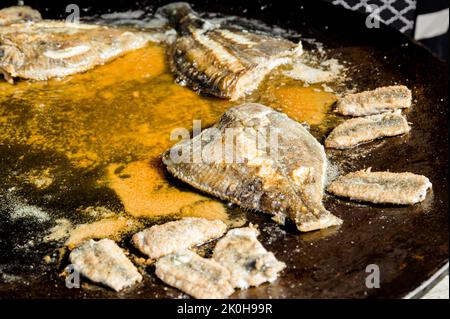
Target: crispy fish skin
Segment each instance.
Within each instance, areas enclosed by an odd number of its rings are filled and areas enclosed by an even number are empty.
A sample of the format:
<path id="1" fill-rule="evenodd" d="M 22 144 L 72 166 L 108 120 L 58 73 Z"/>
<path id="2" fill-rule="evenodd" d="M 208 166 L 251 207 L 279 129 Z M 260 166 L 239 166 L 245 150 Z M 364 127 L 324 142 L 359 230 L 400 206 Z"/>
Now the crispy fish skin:
<path id="1" fill-rule="evenodd" d="M 142 281 L 142 276 L 131 262 L 126 256 L 120 247 L 113 241 L 109 239 L 103 239 L 98 241 L 90 240 L 83 243 L 72 251 L 69 256 L 70 262 L 75 265 L 82 275 L 94 282 L 103 284 L 110 287 L 116 291 L 119 291 L 136 283 Z"/>
<path id="2" fill-rule="evenodd" d="M 328 162 L 322 145 L 301 125 L 285 115 L 263 105 L 254 103 L 248 103 L 229 109 L 213 127 L 205 130 L 192 139 L 181 141 L 163 154 L 162 159 L 168 171 L 176 177 L 200 190 L 248 209 L 271 214 L 277 223 L 284 224 L 286 218 L 294 221 L 300 231 L 309 231 L 341 224 L 342 220 L 327 211 L 323 205 L 322 200 Z M 186 155 L 184 159 L 176 158 L 179 153 Z M 227 137 L 231 132 L 232 138 Z"/>
<path id="3" fill-rule="evenodd" d="M 160 8 L 159 12 L 175 25 L 179 35 L 170 50 L 170 66 L 179 83 L 190 87 L 197 92 L 209 94 L 222 98 L 236 100 L 256 89 L 267 74 L 280 65 L 289 63 L 303 53 L 301 43 L 297 44 L 284 39 L 256 33 L 242 31 L 213 24 L 201 18 L 185 3 L 176 3 Z"/>
<path id="4" fill-rule="evenodd" d="M 226 298 L 232 294 L 234 290 L 230 283 L 230 272 L 214 260 L 203 258 L 191 251 L 187 250 L 182 250 L 175 253 L 163 257 L 158 260 L 155 265 L 156 267 L 155 272 L 156 276 L 169 285 L 177 288 L 189 295 L 199 299 L 221 299 Z"/>
<path id="5" fill-rule="evenodd" d="M 213 259 L 228 269 L 231 274 L 231 283 L 233 287 L 237 287 L 241 289 L 245 289 L 251 286 L 258 286 L 265 282 L 272 282 L 276 280 L 279 272 L 287 266 L 284 263 L 277 260 L 273 253 L 267 251 L 257 239 L 259 233 L 257 229 L 250 225 L 250 227 L 238 228 L 230 230 L 224 237 L 219 240 L 214 249 L 213 255 Z"/>
<path id="6" fill-rule="evenodd" d="M 373 172 L 369 169 L 350 173 L 346 175 L 339 177 L 329 185 L 328 190 L 331 193 L 338 196 L 347 197 L 353 200 L 376 203 L 384 203 L 404 205 L 412 205 L 422 201 L 426 198 L 427 190 L 431 188 L 432 184 L 427 177 L 407 172 L 402 173 L 382 172 Z"/>
<path id="7" fill-rule="evenodd" d="M 381 87 L 374 90 L 353 94 L 349 94 L 341 98 L 337 101 L 336 110 L 339 113 L 343 115 L 356 116 L 363 116 L 377 114 L 404 108 L 410 108 L 412 101 L 412 93 L 406 86 L 400 85 Z"/>
<path id="8" fill-rule="evenodd" d="M 182 219 L 166 223 L 161 225 L 155 225 L 140 232 L 133 235 L 132 240 L 133 245 L 152 259 L 156 259 L 174 252 L 192 247 L 204 243 L 221 236 L 226 232 L 227 228 L 226 224 L 219 220 L 209 220 L 204 218 L 190 217 L 186 217 Z"/>
<path id="9" fill-rule="evenodd" d="M 116 28 L 96 25 L 68 23 L 60 21 L 43 20 L 45 21 L 28 24 L 15 24 L 8 26 L 0 27 L 0 73 L 4 74 L 6 80 L 12 83 L 14 78 L 20 78 L 34 80 L 45 80 L 57 77 L 64 77 L 71 74 L 82 72 L 109 61 L 129 51 L 144 47 L 149 42 L 149 35 L 142 32 L 132 32 Z"/>
<path id="10" fill-rule="evenodd" d="M 10 25 L 11 24 L 17 23 L 34 22 L 41 21 L 42 17 L 40 13 L 36 10 L 35 10 L 28 6 L 14 6 L 6 8 L 0 10 L 0 26 Z"/>
<path id="11" fill-rule="evenodd" d="M 404 134 L 410 131 L 410 127 L 405 117 L 401 115 L 400 110 L 397 111 L 350 119 L 342 123 L 333 129 L 325 141 L 325 146 L 328 148 L 335 148 L 340 149 L 351 148 L 363 143 L 371 142 L 376 139 Z"/>

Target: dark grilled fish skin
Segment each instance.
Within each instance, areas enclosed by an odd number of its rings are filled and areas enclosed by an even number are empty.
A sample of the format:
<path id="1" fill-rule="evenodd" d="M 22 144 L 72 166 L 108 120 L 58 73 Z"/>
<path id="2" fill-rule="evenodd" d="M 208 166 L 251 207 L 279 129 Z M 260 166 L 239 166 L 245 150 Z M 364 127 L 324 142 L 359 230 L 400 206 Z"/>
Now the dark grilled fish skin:
<path id="1" fill-rule="evenodd" d="M 128 31 L 104 26 L 69 23 L 58 21 L 45 20 L 37 23 L 16 24 L 0 27 L 0 74 L 3 73 L 6 80 L 12 83 L 14 78 L 19 78 L 35 80 L 45 80 L 56 77 L 63 77 L 68 75 L 85 71 L 95 66 L 106 62 L 129 51 L 143 47 L 149 42 L 149 36 L 145 33 Z"/>
<path id="2" fill-rule="evenodd" d="M 328 148 L 334 148 L 341 149 L 352 148 L 361 144 L 370 142 L 376 139 L 404 134 L 410 131 L 410 127 L 405 117 L 398 110 L 396 111 L 379 114 L 363 117 L 353 118 L 345 121 L 333 129 L 325 141 L 325 146 Z"/>
<path id="3" fill-rule="evenodd" d="M 347 197 L 353 200 L 376 203 L 385 203 L 403 205 L 411 205 L 423 201 L 426 197 L 427 191 L 433 186 L 427 177 L 407 172 L 402 173 L 384 172 L 373 172 L 369 169 L 350 173 L 339 177 L 328 186 L 328 191 L 338 196 Z"/>
<path id="4" fill-rule="evenodd" d="M 309 231 L 341 224 L 341 220 L 325 209 L 322 203 L 322 199 L 327 167 L 327 161 L 323 146 L 302 126 L 285 115 L 260 104 L 249 103 L 238 106 L 226 111 L 217 124 L 191 139 L 180 142 L 162 155 L 162 159 L 170 173 L 200 190 L 249 209 L 271 214 L 276 222 L 284 224 L 286 218 L 294 221 L 300 231 Z M 184 158 L 176 158 L 181 153 Z"/>
<path id="5" fill-rule="evenodd" d="M 262 34 L 239 30 L 229 27 L 222 27 L 200 17 L 185 3 L 174 3 L 159 9 L 156 13 L 164 17 L 177 29 L 178 37 L 169 51 L 171 70 L 176 76 L 177 82 L 183 85 L 187 85 L 197 92 L 210 94 L 219 97 L 235 100 L 251 92 L 257 88 L 266 75 L 278 66 L 289 63 L 294 59 L 300 56 L 303 52 L 301 43 L 296 44 L 285 39 Z"/>
<path id="6" fill-rule="evenodd" d="M 14 6 L 6 8 L 0 10 L 0 26 L 10 25 L 16 23 L 34 22 L 41 21 L 42 19 L 41 15 L 38 11 L 31 8 L 27 6 Z"/>

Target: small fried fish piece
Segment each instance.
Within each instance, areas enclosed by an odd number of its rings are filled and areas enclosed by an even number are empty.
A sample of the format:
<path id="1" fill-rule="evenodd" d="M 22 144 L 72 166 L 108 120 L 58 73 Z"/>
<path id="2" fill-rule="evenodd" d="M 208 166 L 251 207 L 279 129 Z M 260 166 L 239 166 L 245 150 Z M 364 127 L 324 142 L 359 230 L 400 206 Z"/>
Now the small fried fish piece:
<path id="1" fill-rule="evenodd" d="M 133 245 L 150 258 L 155 259 L 174 252 L 192 247 L 204 243 L 221 236 L 226 232 L 227 228 L 226 224 L 219 220 L 209 220 L 204 218 L 192 217 L 186 217 L 179 220 L 170 222 L 160 225 L 155 225 L 140 232 L 133 235 L 132 240 Z"/>
<path id="2" fill-rule="evenodd" d="M 398 109 L 409 108 L 412 102 L 412 93 L 406 86 L 400 85 L 393 86 L 381 87 L 374 90 L 353 94 L 349 94 L 341 98 L 337 101 L 336 112 L 337 112 L 343 115 L 356 116 L 363 116 L 381 113 Z"/>
<path id="3" fill-rule="evenodd" d="M 328 191 L 333 194 L 339 196 L 347 197 L 353 200 L 377 203 L 386 203 L 404 205 L 411 205 L 422 201 L 426 198 L 427 190 L 431 188 L 432 184 L 427 177 L 407 172 L 400 173 L 384 172 L 373 172 L 369 169 L 350 173 L 346 175 L 339 177 L 328 186 Z"/>
<path id="4" fill-rule="evenodd" d="M 397 111 L 350 119 L 342 123 L 335 128 L 334 128 L 325 141 L 325 146 L 328 148 L 335 148 L 340 149 L 351 148 L 363 143 L 371 142 L 376 139 L 404 134 L 410 131 L 410 127 L 405 117 L 401 115 L 400 110 Z"/>
<path id="5" fill-rule="evenodd" d="M 8 7 L 0 10 L 0 26 L 10 25 L 15 23 L 36 22 L 42 20 L 41 14 L 37 11 L 28 6 L 11 6 L 13 7 Z"/>
<path id="6" fill-rule="evenodd" d="M 199 299 L 221 299 L 229 296 L 235 291 L 230 283 L 230 272 L 214 260 L 203 258 L 191 251 L 187 250 L 183 250 L 163 257 L 158 260 L 155 265 L 156 267 L 155 272 L 156 276 L 169 285 L 177 288 L 189 295 Z"/>
<path id="7" fill-rule="evenodd" d="M 36 23 L 26 23 L 16 24 L 0 27 L 0 72 L 8 82 L 12 83 L 15 78 L 35 80 L 45 80 L 56 77 L 61 78 L 68 75 L 86 71 L 96 66 L 107 62 L 127 52 L 144 47 L 150 40 L 150 35 L 144 32 L 133 32 L 118 28 L 82 23 L 69 23 L 61 21 L 44 20 Z"/>
<path id="8" fill-rule="evenodd" d="M 258 286 L 265 282 L 272 282 L 276 280 L 279 272 L 287 266 L 282 262 L 278 261 L 272 252 L 268 252 L 257 239 L 259 232 L 256 228 L 250 225 L 250 227 L 238 228 L 230 230 L 225 236 L 218 241 L 213 253 L 213 259 L 229 270 L 231 274 L 231 283 L 233 287 L 237 287 L 241 289 L 245 289 L 251 286 Z"/>
<path id="9" fill-rule="evenodd" d="M 72 251 L 69 256 L 70 262 L 75 265 L 82 275 L 94 282 L 103 284 L 110 287 L 116 291 L 119 291 L 136 283 L 142 281 L 142 276 L 133 264 L 126 256 L 121 248 L 113 241 L 107 238 L 98 241 L 90 240 L 83 243 Z"/>

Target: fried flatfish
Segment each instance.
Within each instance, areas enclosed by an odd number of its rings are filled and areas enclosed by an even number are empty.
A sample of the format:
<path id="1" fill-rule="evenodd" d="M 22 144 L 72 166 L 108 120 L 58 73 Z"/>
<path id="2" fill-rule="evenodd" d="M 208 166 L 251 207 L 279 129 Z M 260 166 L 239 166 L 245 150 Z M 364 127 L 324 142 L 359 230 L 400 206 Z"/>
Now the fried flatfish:
<path id="1" fill-rule="evenodd" d="M 162 256 L 197 245 L 204 243 L 221 236 L 226 232 L 227 226 L 221 220 L 209 220 L 204 218 L 190 217 L 186 217 L 182 219 L 166 223 L 161 225 L 155 225 L 132 236 L 132 242 L 136 248 L 151 258 L 156 259 Z"/>
<path id="2" fill-rule="evenodd" d="M 84 276 L 94 282 L 108 286 L 117 291 L 130 286 L 142 280 L 142 276 L 131 262 L 126 256 L 120 247 L 113 241 L 109 239 L 103 239 L 98 241 L 90 240 L 85 242 L 76 248 L 70 253 L 69 258 L 70 262 L 75 265 L 77 270 Z"/>
<path id="3" fill-rule="evenodd" d="M 426 197 L 427 191 L 433 186 L 427 177 L 407 172 L 402 173 L 382 172 L 372 172 L 371 169 L 356 171 L 340 177 L 339 177 L 328 186 L 328 191 L 338 196 L 348 197 L 353 200 L 376 203 L 386 203 L 404 205 L 411 205 L 423 201 Z"/>
<path id="4" fill-rule="evenodd" d="M 354 94 L 349 94 L 339 99 L 336 106 L 336 112 L 344 115 L 355 116 L 363 116 L 382 113 L 399 109 L 408 108 L 411 106 L 412 100 L 412 93 L 406 86 L 400 85 L 381 87 L 371 91 L 366 91 Z"/>
<path id="5" fill-rule="evenodd" d="M 2 72 L 6 80 L 12 83 L 14 78 L 19 78 L 35 80 L 45 80 L 56 77 L 63 77 L 68 75 L 85 71 L 97 65 L 102 64 L 129 51 L 143 47 L 149 42 L 149 36 L 143 32 L 133 32 L 117 28 L 86 24 L 68 23 L 60 21 L 46 20 L 34 23 L 16 24 L 0 27 L 0 76 Z"/>
<path id="6" fill-rule="evenodd" d="M 232 108 L 225 112 L 217 124 L 192 138 L 181 141 L 163 154 L 162 159 L 169 172 L 183 181 L 203 191 L 246 208 L 271 214 L 276 222 L 284 224 L 286 218 L 294 221 L 300 231 L 309 231 L 340 224 L 342 221 L 324 208 L 322 201 L 327 165 L 327 161 L 323 146 L 299 123 L 278 112 L 261 104 L 249 103 Z"/>
<path id="7" fill-rule="evenodd" d="M 28 6 L 14 6 L 6 8 L 0 10 L 0 26 L 10 25 L 15 23 L 36 22 L 42 20 L 41 14 L 37 11 Z"/>
<path id="8" fill-rule="evenodd" d="M 228 269 L 231 274 L 231 283 L 233 287 L 237 287 L 241 289 L 245 289 L 251 286 L 258 286 L 265 282 L 272 282 L 276 280 L 279 272 L 287 266 L 284 263 L 277 260 L 273 253 L 267 251 L 257 239 L 259 233 L 258 230 L 250 225 L 250 227 L 238 228 L 230 230 L 225 236 L 218 241 L 213 253 L 213 259 Z"/>
<path id="9" fill-rule="evenodd" d="M 345 121 L 333 129 L 325 141 L 325 146 L 328 148 L 335 148 L 340 149 L 351 148 L 363 143 L 367 143 L 376 139 L 404 134 L 410 131 L 410 127 L 405 117 L 401 115 L 400 110 L 397 111 L 363 117 L 355 118 Z"/>
<path id="10" fill-rule="evenodd" d="M 234 290 L 230 283 L 230 272 L 214 260 L 203 258 L 191 251 L 187 250 L 183 250 L 163 257 L 158 260 L 155 265 L 155 272 L 156 276 L 169 285 L 177 288 L 189 295 L 199 299 L 220 299 L 225 298 L 232 294 Z"/>
<path id="11" fill-rule="evenodd" d="M 235 100 L 257 89 L 265 76 L 278 66 L 289 63 L 300 56 L 303 52 L 301 43 L 297 44 L 282 38 L 220 25 L 201 18 L 197 13 L 193 11 L 187 3 L 174 3 L 160 8 L 156 14 L 167 18 L 176 28 L 178 35 L 170 50 L 170 64 L 179 84 L 187 85 L 197 92 L 210 94 L 219 97 Z"/>

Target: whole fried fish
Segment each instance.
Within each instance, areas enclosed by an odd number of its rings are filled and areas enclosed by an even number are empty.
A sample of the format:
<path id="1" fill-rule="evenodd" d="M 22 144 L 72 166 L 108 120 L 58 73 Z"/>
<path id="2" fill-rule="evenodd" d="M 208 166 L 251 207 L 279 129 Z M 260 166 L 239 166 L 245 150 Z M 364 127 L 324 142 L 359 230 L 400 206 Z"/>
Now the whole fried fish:
<path id="1" fill-rule="evenodd" d="M 177 29 L 178 37 L 171 47 L 170 52 L 170 64 L 178 83 L 189 86 L 197 92 L 210 94 L 219 97 L 235 100 L 255 90 L 267 74 L 280 65 L 290 63 L 294 59 L 300 56 L 303 52 L 301 43 L 296 44 L 288 40 L 272 36 L 219 25 L 203 19 L 185 3 L 180 2 L 167 5 L 158 9 L 157 14 L 166 18 Z"/>
<path id="2" fill-rule="evenodd" d="M 225 112 L 217 124 L 188 140 L 181 141 L 163 154 L 162 159 L 170 173 L 191 185 L 203 191 L 246 208 L 271 214 L 276 222 L 284 224 L 286 218 L 293 220 L 300 231 L 309 231 L 341 224 L 342 221 L 324 208 L 322 201 L 327 165 L 327 161 L 323 146 L 300 124 L 279 112 L 260 104 L 249 103 L 232 108 Z"/>
<path id="3" fill-rule="evenodd" d="M 150 39 L 146 33 L 128 31 L 110 27 L 95 25 L 70 23 L 59 21 L 45 20 L 37 23 L 21 23 L 0 27 L 0 72 L 10 83 L 15 78 L 19 78 L 35 80 L 45 80 L 56 77 L 63 77 L 68 75 L 85 71 L 95 66 L 106 62 L 129 51 L 144 47 Z"/>
<path id="4" fill-rule="evenodd" d="M 41 14 L 36 10 L 32 9 L 31 7 L 25 6 L 14 6 L 6 8 L 0 10 L 0 26 L 10 25 L 16 23 L 22 23 L 34 21 L 35 22 L 42 20 Z"/>

